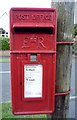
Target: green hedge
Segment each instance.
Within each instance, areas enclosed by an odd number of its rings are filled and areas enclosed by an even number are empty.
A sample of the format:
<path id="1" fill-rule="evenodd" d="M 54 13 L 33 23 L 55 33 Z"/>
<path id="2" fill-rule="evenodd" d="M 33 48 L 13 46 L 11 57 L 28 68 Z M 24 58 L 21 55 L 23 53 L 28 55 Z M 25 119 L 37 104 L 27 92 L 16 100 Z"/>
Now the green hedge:
<path id="1" fill-rule="evenodd" d="M 10 48 L 9 38 L 1 37 L 0 38 L 0 50 L 9 50 Z"/>

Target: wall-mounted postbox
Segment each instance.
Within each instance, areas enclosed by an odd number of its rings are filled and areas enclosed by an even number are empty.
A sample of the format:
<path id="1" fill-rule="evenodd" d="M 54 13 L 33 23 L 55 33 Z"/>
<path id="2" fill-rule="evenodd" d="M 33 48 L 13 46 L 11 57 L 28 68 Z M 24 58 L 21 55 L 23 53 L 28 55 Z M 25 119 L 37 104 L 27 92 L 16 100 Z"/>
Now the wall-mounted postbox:
<path id="1" fill-rule="evenodd" d="M 12 98 L 12 109 L 14 114 L 41 114 L 52 113 L 54 110 L 55 87 L 56 59 L 56 10 L 51 8 L 47 9 L 43 8 L 12 8 L 10 11 L 10 47 L 11 67 L 11 78 Z"/>

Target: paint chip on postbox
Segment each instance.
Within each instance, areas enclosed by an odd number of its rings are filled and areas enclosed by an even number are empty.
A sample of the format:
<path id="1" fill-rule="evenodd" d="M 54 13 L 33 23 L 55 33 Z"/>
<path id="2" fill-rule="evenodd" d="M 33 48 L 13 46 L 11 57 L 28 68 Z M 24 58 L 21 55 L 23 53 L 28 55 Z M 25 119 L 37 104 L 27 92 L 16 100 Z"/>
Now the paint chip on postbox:
<path id="1" fill-rule="evenodd" d="M 52 113 L 54 112 L 55 98 L 55 88 L 56 68 L 56 29 L 57 27 L 56 10 L 52 8 L 12 8 L 10 11 L 10 48 L 11 68 L 11 81 L 12 101 L 12 112 L 16 115 L 20 115 L 25 114 L 23 115 L 32 114 L 47 114 Z"/>

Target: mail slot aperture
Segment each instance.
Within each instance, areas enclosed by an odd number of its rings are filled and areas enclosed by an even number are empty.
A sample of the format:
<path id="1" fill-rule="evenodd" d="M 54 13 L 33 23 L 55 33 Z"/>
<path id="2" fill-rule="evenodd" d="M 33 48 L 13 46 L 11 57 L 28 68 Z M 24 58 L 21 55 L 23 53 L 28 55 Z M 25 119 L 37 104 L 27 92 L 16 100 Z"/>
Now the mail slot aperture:
<path id="1" fill-rule="evenodd" d="M 40 33 L 43 34 L 41 33 L 48 34 L 54 34 L 54 28 L 50 28 L 49 26 L 49 28 L 45 27 L 14 27 L 14 32 L 16 32 L 23 33 L 21 32 L 26 33 L 24 32 L 29 33 Z"/>

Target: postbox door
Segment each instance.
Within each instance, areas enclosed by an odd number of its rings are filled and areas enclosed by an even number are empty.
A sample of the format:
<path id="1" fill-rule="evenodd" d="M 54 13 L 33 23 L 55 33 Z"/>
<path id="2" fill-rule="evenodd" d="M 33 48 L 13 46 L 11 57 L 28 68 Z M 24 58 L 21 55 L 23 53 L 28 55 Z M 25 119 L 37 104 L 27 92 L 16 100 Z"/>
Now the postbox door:
<path id="1" fill-rule="evenodd" d="M 13 62 L 12 63 L 12 71 L 15 71 L 12 74 L 12 80 L 13 78 L 12 84 L 12 88 L 16 88 L 12 90 L 12 97 L 13 113 L 16 114 L 35 114 L 48 113 L 52 113 L 54 110 L 54 103 L 55 85 L 55 77 L 54 73 L 55 69 L 55 57 L 57 57 L 53 54 L 37 54 L 37 61 L 31 61 L 30 58 L 31 54 L 11 54 L 11 58 Z M 31 70 L 32 70 L 36 71 L 32 73 Z M 29 81 L 29 80 L 33 80 L 34 81 Z M 28 80 L 28 81 L 26 80 L 27 78 Z M 38 75 L 38 79 L 37 77 Z M 16 67 L 13 67 L 14 66 Z M 49 67 L 50 66 L 52 67 Z M 16 79 L 13 79 L 14 78 Z"/>

